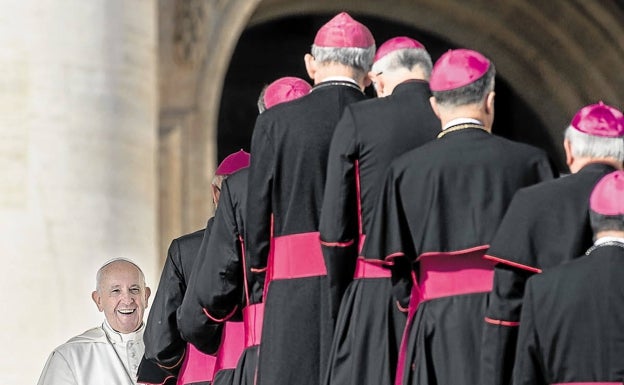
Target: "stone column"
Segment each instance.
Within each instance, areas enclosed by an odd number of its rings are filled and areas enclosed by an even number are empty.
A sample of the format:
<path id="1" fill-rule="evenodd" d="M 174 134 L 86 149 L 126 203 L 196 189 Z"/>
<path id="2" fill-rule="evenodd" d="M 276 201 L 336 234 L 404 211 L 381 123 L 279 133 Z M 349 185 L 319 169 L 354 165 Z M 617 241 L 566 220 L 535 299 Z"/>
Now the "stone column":
<path id="1" fill-rule="evenodd" d="M 0 195 L 0 288 L 4 313 L 0 319 L 0 344 L 5 350 L 0 365 L 1 383 L 20 385 L 36 383 L 46 358 L 53 348 L 72 336 L 101 323 L 104 318 L 89 298 L 95 285 L 95 272 L 101 264 L 112 257 L 123 256 L 133 259 L 143 268 L 149 285 L 155 290 L 160 268 L 156 251 L 157 237 L 157 52 L 157 2 L 150 0 L 58 0 L 36 1 L 0 0 Z"/>

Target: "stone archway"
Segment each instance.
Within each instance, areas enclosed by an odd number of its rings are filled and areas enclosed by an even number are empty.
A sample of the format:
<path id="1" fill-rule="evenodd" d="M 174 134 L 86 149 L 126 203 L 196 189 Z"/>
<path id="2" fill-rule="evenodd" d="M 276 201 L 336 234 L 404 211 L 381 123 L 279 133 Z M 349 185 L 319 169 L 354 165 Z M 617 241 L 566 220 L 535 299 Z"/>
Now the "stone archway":
<path id="1" fill-rule="evenodd" d="M 173 237 L 202 226 L 211 209 L 208 197 L 209 176 L 216 164 L 216 129 L 224 78 L 239 37 L 245 28 L 288 16 L 306 14 L 326 14 L 345 10 L 362 15 L 373 16 L 408 25 L 461 46 L 473 48 L 485 53 L 496 63 L 498 73 L 538 116 L 555 142 L 559 144 L 562 131 L 575 111 L 583 105 L 601 100 L 620 107 L 624 98 L 624 78 L 617 71 L 624 67 L 624 7 L 615 1 L 557 0 L 546 2 L 528 2 L 524 0 L 512 0 L 504 2 L 449 0 L 424 0 L 417 3 L 407 0 L 376 1 L 372 0 L 318 0 L 313 2 L 300 0 L 176 0 L 160 4 L 161 183 L 160 204 L 161 252 Z M 187 52 L 179 46 L 187 46 L 194 62 L 190 65 L 174 61 L 176 51 Z M 177 25 L 186 26 L 186 33 L 174 38 Z M 200 20 L 193 20 L 193 11 L 201 12 Z"/>
<path id="2" fill-rule="evenodd" d="M 259 4 L 250 21 L 251 25 L 289 14 L 330 12 L 346 9 L 366 15 L 373 15 L 409 25 L 451 41 L 459 46 L 470 47 L 485 53 L 496 63 L 498 72 L 542 119 L 553 137 L 559 138 L 560 132 L 568 122 L 572 114 L 582 105 L 600 100 L 619 106 L 624 98 L 624 76 L 619 75 L 617 70 L 624 67 L 624 6 L 615 1 L 609 2 L 574 0 L 555 0 L 547 2 L 533 2 L 522 0 L 513 0 L 504 2 L 448 0 L 444 1 L 432 0 L 419 1 L 417 5 L 408 0 L 380 1 L 349 1 L 321 0 L 307 3 L 284 0 L 265 0 Z"/>

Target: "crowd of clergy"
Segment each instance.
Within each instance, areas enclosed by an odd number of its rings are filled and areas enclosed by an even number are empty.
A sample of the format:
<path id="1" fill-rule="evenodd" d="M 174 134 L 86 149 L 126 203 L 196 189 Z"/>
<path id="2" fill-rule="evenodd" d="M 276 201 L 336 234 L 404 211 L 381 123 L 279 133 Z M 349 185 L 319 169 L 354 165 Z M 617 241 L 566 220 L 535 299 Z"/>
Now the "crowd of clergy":
<path id="1" fill-rule="evenodd" d="M 480 52 L 461 48 L 447 51 L 434 64 L 425 46 L 411 37 L 397 36 L 377 45 L 369 29 L 343 11 L 320 28 L 304 61 L 310 82 L 296 77 L 281 77 L 262 90 L 249 153 L 242 150 L 226 157 L 216 170 L 211 192 L 216 211 L 204 229 L 174 239 L 171 243 L 147 322 L 137 324 L 145 351 L 138 368 L 125 368 L 134 384 L 293 385 L 478 385 L 623 384 L 624 376 L 624 115 L 618 108 L 598 100 L 580 108 L 572 117 L 562 140 L 568 169 L 561 173 L 544 150 L 499 136 L 491 131 L 495 115 L 495 63 Z M 363 91 L 372 84 L 378 97 L 370 98 Z M 40 384 L 83 384 L 40 380 Z"/>

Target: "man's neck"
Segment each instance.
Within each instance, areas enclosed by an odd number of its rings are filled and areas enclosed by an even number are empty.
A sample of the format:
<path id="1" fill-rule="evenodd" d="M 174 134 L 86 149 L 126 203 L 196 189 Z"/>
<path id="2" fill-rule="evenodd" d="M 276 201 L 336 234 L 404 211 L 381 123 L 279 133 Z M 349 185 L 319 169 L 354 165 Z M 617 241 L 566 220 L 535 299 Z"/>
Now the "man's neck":
<path id="1" fill-rule="evenodd" d="M 596 233 L 595 239 L 596 239 L 595 243 L 598 244 L 618 240 L 616 241 L 624 242 L 624 231 L 620 231 L 613 230 L 609 231 L 603 231 Z"/>
<path id="2" fill-rule="evenodd" d="M 398 85 L 412 81 L 420 81 L 427 82 L 427 80 L 424 73 L 419 67 L 415 67 L 412 71 L 404 68 L 393 72 L 385 73 L 384 74 L 386 80 L 384 88 L 384 94 L 388 95 L 392 94 L 394 90 Z"/>
<path id="3" fill-rule="evenodd" d="M 126 342 L 135 339 L 138 332 L 139 332 L 143 329 L 144 323 L 141 324 L 138 329 L 132 332 L 128 333 L 122 333 L 113 329 L 106 319 L 103 324 L 103 328 L 106 334 L 111 338 L 118 342 Z"/>
<path id="4" fill-rule="evenodd" d="M 320 66 L 317 70 L 314 77 L 314 83 L 318 84 L 324 81 L 329 78 L 339 77 L 351 79 L 355 83 L 363 90 L 364 88 L 364 77 L 356 75 L 356 71 L 352 68 L 341 64 L 334 63 L 331 63 Z"/>
<path id="5" fill-rule="evenodd" d="M 584 167 L 589 164 L 605 164 L 611 166 L 617 170 L 623 170 L 623 164 L 617 160 L 613 158 L 603 158 L 581 157 L 575 157 L 573 161 L 568 166 L 571 173 L 576 173 Z"/>
<path id="6" fill-rule="evenodd" d="M 485 131 L 491 132 L 491 125 L 487 124 L 489 120 L 483 110 L 476 104 L 447 108 L 440 108 L 440 119 L 443 127 L 445 127 L 454 120 L 461 119 L 470 119 L 478 121 L 485 125 Z"/>

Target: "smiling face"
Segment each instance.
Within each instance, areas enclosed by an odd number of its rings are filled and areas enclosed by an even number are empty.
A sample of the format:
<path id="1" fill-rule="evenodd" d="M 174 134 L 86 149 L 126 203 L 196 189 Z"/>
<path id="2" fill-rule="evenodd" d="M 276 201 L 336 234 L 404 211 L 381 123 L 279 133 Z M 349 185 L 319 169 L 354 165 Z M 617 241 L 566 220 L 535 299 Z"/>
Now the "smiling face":
<path id="1" fill-rule="evenodd" d="M 146 287 L 143 273 L 133 264 L 124 260 L 118 260 L 105 265 L 98 274 L 97 290 L 92 293 L 92 297 L 99 310 L 104 313 L 107 321 L 114 330 L 121 333 L 130 333 L 135 331 L 142 325 L 144 312 L 148 304 L 150 289 Z"/>

